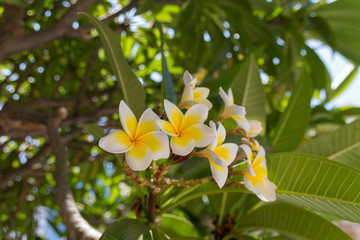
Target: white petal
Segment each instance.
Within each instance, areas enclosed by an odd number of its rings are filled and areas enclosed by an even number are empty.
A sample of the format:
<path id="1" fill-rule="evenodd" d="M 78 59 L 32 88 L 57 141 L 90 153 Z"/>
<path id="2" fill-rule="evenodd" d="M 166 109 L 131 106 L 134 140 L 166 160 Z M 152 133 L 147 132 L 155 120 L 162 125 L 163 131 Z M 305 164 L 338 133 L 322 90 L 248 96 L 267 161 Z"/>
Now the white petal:
<path id="1" fill-rule="evenodd" d="M 209 111 L 212 107 L 212 104 L 208 99 L 204 98 L 194 98 L 194 102 L 195 101 L 206 106 L 208 109 Z"/>
<path id="2" fill-rule="evenodd" d="M 187 84 L 186 84 L 184 88 L 183 95 L 182 93 L 181 101 L 179 102 L 183 102 L 187 100 L 193 100 L 193 86 L 191 82 Z"/>
<path id="3" fill-rule="evenodd" d="M 228 90 L 228 95 L 227 93 L 228 97 L 229 101 L 230 101 L 230 105 L 234 105 L 234 100 L 232 90 L 230 87 Z"/>
<path id="4" fill-rule="evenodd" d="M 206 99 L 208 96 L 210 92 L 210 90 L 208 88 L 204 87 L 196 87 L 195 89 L 194 87 L 193 94 L 194 98 L 199 98 Z"/>
<path id="5" fill-rule="evenodd" d="M 244 144 L 243 143 L 240 147 L 245 153 L 247 157 L 247 169 L 249 173 L 251 176 L 255 176 L 256 175 L 252 168 L 252 159 L 253 161 L 252 151 L 248 145 Z"/>
<path id="6" fill-rule="evenodd" d="M 122 126 L 127 133 L 131 138 L 134 138 L 135 136 L 137 125 L 137 121 L 135 116 L 126 103 L 122 100 L 121 101 L 119 105 L 119 116 Z"/>
<path id="7" fill-rule="evenodd" d="M 167 121 L 161 120 L 156 120 L 156 123 L 162 131 L 166 133 L 167 135 L 172 136 L 178 136 L 178 134 L 176 130 L 173 126 L 172 124 Z"/>
<path id="8" fill-rule="evenodd" d="M 184 116 L 181 127 L 182 130 L 186 128 L 195 124 L 204 123 L 204 122 L 207 118 L 208 114 L 208 110 L 206 106 L 201 104 L 197 104 L 188 109 Z"/>
<path id="9" fill-rule="evenodd" d="M 220 158 L 212 149 L 208 148 L 207 148 L 203 150 L 206 156 L 217 165 L 222 167 L 226 167 L 228 165 L 225 160 L 220 159 Z"/>
<path id="10" fill-rule="evenodd" d="M 246 111 L 244 107 L 242 106 L 237 105 L 234 105 L 226 107 L 224 113 L 228 115 L 234 115 L 242 117 L 245 117 L 246 113 Z"/>
<path id="11" fill-rule="evenodd" d="M 212 174 L 213 177 L 218 186 L 221 188 L 223 187 L 227 179 L 228 175 L 228 168 L 226 167 L 222 167 L 215 164 L 211 161 L 210 162 L 210 166 Z"/>
<path id="12" fill-rule="evenodd" d="M 212 149 L 216 148 L 218 144 L 218 139 L 216 136 L 213 141 L 210 143 L 208 147 Z M 212 121 L 209 122 L 210 127 L 214 134 L 215 135 L 217 135 L 216 124 Z"/>
<path id="13" fill-rule="evenodd" d="M 276 200 L 276 195 L 275 190 L 271 181 L 268 179 L 264 177 L 261 181 L 262 181 L 262 185 L 261 183 L 257 183 L 254 190 L 255 190 L 254 193 L 263 201 L 267 202 L 271 202 Z"/>
<path id="14" fill-rule="evenodd" d="M 136 142 L 131 150 L 125 153 L 125 157 L 126 161 L 131 169 L 135 171 L 142 171 L 148 168 L 151 163 L 152 159 L 152 153 L 149 147 L 142 143 L 138 142 Z"/>
<path id="15" fill-rule="evenodd" d="M 238 145 L 237 145 L 233 143 L 225 143 L 227 144 L 223 144 L 215 148 L 214 151 L 220 159 L 226 161 L 227 166 L 231 164 L 234 160 L 237 154 L 238 148 L 239 148 Z"/>
<path id="16" fill-rule="evenodd" d="M 136 140 L 144 144 L 149 147 L 152 153 L 152 160 L 158 160 L 160 159 L 169 157 L 170 154 L 169 141 L 168 137 L 162 132 L 158 131 L 154 131 L 141 136 Z"/>
<path id="17" fill-rule="evenodd" d="M 149 108 L 145 110 L 141 116 L 138 123 L 136 133 L 136 138 L 148 133 L 151 132 L 159 130 L 159 128 L 156 123 L 156 120 L 159 120 L 159 117 Z"/>
<path id="18" fill-rule="evenodd" d="M 225 105 L 226 106 L 230 106 L 231 104 L 230 100 L 226 93 L 225 92 L 222 88 L 221 86 L 219 89 L 219 94 L 223 101 L 224 101 Z"/>
<path id="19" fill-rule="evenodd" d="M 261 125 L 261 122 L 256 120 L 248 120 L 249 124 L 249 129 L 248 136 L 251 137 L 256 137 L 260 132 L 261 134 L 262 129 L 263 129 Z"/>
<path id="20" fill-rule="evenodd" d="M 119 130 L 114 130 L 106 136 L 101 138 L 99 141 L 99 147 L 108 152 L 113 153 L 123 153 L 129 151 L 133 146 L 133 144 L 131 140 L 125 131 Z"/>
<path id="21" fill-rule="evenodd" d="M 173 126 L 177 131 L 179 131 L 181 124 L 183 120 L 183 115 L 179 108 L 177 106 L 166 99 L 164 101 L 164 108 L 167 116 L 169 120 Z"/>
<path id="22" fill-rule="evenodd" d="M 226 131 L 224 127 L 221 123 L 221 122 L 218 123 L 217 136 L 218 144 L 216 145 L 220 145 L 225 141 L 226 135 Z"/>
<path id="23" fill-rule="evenodd" d="M 187 71 L 186 70 L 183 76 L 184 84 L 185 85 L 186 85 L 192 81 L 193 79 L 192 75 Z"/>
<path id="24" fill-rule="evenodd" d="M 231 115 L 231 116 L 236 122 L 238 126 L 239 127 L 243 129 L 246 133 L 249 132 L 250 127 L 248 122 L 246 118 L 241 116 Z"/>
<path id="25" fill-rule="evenodd" d="M 191 100 L 181 100 L 179 104 L 178 105 L 179 108 L 182 109 L 188 109 L 193 106 L 197 104 L 199 104 L 199 102 Z"/>
<path id="26" fill-rule="evenodd" d="M 215 135 L 209 127 L 205 125 L 200 123 L 201 124 L 196 124 L 189 127 L 183 130 L 182 131 L 180 134 L 185 136 L 189 136 L 194 140 L 196 148 L 197 147 L 205 147 L 209 145 L 216 137 Z"/>
<path id="27" fill-rule="evenodd" d="M 191 137 L 184 135 L 180 137 L 177 136 L 171 137 L 171 141 L 170 142 L 171 148 L 174 154 L 181 156 L 185 156 L 189 154 L 194 148 L 195 146 L 195 142 Z"/>

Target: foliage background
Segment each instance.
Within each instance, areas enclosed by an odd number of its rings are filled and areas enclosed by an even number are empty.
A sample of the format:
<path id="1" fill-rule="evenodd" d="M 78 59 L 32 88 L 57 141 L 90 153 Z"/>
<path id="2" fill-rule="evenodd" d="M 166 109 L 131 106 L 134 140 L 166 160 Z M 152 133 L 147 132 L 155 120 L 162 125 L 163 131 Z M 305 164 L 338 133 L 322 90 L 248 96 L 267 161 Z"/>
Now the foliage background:
<path id="1" fill-rule="evenodd" d="M 183 85 L 181 77 L 186 69 L 203 79 L 201 84 L 211 89 L 210 99 L 214 105 L 208 118 L 215 118 L 221 109 L 221 100 L 218 95 L 218 86 L 232 87 L 238 104 L 245 105 L 248 118 L 262 121 L 265 130 L 258 140 L 266 147 L 267 153 L 296 151 L 323 157 L 328 159 L 318 159 L 309 155 L 271 155 L 269 159 L 270 177 L 280 187 L 279 204 L 290 203 L 320 212 L 323 219 L 332 220 L 344 219 L 359 222 L 359 187 L 356 180 L 359 173 L 360 139 L 358 118 L 360 111 L 358 107 L 326 107 L 346 89 L 356 76 L 360 57 L 360 3 L 355 0 L 339 0 L 334 2 L 298 0 L 249 1 L 223 0 L 186 0 L 158 1 L 153 0 L 115 1 L 1 0 L 0 5 L 0 172 L 0 236 L 5 239 L 44 237 L 44 228 L 48 239 L 69 235 L 72 218 L 62 219 L 60 212 L 72 206 L 80 210 L 75 221 L 86 221 L 101 232 L 117 218 L 135 218 L 135 212 L 130 208 L 146 189 L 136 188 L 132 180 L 126 178 L 119 160 L 97 148 L 98 137 L 114 128 L 119 128 L 118 103 L 124 97 L 124 87 L 118 82 L 97 33 L 88 18 L 77 14 L 86 12 L 102 21 L 117 33 L 127 62 L 145 88 L 146 105 L 156 110 L 164 95 L 169 98 L 179 99 Z M 159 202 L 163 208 L 172 211 L 164 215 L 160 230 L 175 238 L 223 237 L 242 234 L 273 239 L 291 238 L 280 223 L 288 216 L 279 213 L 298 211 L 294 206 L 280 205 L 269 208 L 258 201 L 256 197 L 241 190 L 230 190 L 222 210 L 223 193 L 207 185 L 202 189 L 177 189 L 164 193 Z M 337 88 L 332 88 L 328 70 L 308 41 L 317 40 L 347 58 L 355 66 Z M 202 178 L 210 175 L 207 161 L 195 160 L 169 169 L 169 176 L 176 178 Z M 253 209 L 279 218 L 280 227 L 256 220 L 250 232 L 244 222 Z M 56 183 L 74 196 L 69 205 L 59 204 L 61 197 L 55 196 Z M 281 174 L 271 170 L 279 163 L 276 159 L 289 159 L 293 164 L 283 163 Z M 301 182 L 319 185 L 318 189 L 312 193 L 310 187 L 301 193 Z M 221 210 L 224 217 L 224 229 L 215 227 Z M 172 81 L 176 96 L 164 90 Z M 314 194 L 315 198 L 295 197 L 300 191 L 302 196 Z M 299 210 L 299 221 L 308 215 Z M 342 199 L 337 198 L 339 191 L 343 191 Z M 211 234 L 214 229 L 224 232 Z M 134 93 L 129 96 L 140 101 Z M 335 171 L 345 169 L 349 174 Z M 294 180 L 292 188 L 286 184 Z M 169 196 L 175 197 L 173 201 L 167 201 Z M 314 182 L 308 177 L 314 173 Z M 51 126 L 53 119 L 60 121 Z M 348 189 L 354 189 L 352 197 Z M 334 201 L 332 191 L 337 193 Z M 305 144 L 318 136 L 313 142 Z M 172 227 L 177 225 L 181 231 Z"/>

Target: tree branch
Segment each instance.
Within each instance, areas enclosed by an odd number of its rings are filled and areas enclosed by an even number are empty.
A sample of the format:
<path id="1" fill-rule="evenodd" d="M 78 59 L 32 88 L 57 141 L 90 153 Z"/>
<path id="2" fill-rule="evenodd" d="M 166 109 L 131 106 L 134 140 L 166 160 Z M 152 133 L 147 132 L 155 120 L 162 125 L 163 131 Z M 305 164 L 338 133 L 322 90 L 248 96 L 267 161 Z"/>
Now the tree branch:
<path id="1" fill-rule="evenodd" d="M 61 142 L 60 136 L 58 132 L 58 127 L 64 118 L 60 116 L 56 116 L 48 121 L 48 130 L 50 145 L 56 160 L 55 163 L 55 170 L 53 174 L 56 182 L 56 200 L 59 206 L 60 211 L 60 215 L 63 221 L 67 228 L 68 232 L 69 239 L 94 240 L 100 238 L 101 233 L 92 227 L 90 225 L 81 215 L 77 207 L 70 187 L 68 182 L 67 167 L 67 155 L 65 147 Z"/>
<path id="2" fill-rule="evenodd" d="M 31 50 L 36 48 L 41 47 L 57 39 L 64 37 L 68 30 L 72 28 L 72 23 L 80 17 L 77 13 L 85 10 L 89 8 L 96 0 L 80 0 L 75 4 L 63 15 L 61 19 L 50 27 L 46 29 L 42 30 L 38 32 L 27 34 L 8 34 L 1 39 L 0 45 L 0 49 L 3 49 L 0 53 L 0 62 L 2 62 L 13 54 L 25 50 Z"/>

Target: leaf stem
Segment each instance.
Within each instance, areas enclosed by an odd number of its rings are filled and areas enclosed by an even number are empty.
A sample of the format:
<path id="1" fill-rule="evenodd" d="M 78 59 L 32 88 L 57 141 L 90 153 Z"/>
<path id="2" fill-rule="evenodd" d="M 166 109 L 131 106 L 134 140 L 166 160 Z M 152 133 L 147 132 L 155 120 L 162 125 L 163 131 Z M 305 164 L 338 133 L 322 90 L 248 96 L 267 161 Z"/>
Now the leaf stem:
<path id="1" fill-rule="evenodd" d="M 223 222 L 223 220 L 225 208 L 226 203 L 227 199 L 227 195 L 228 193 L 226 192 L 224 193 L 223 194 L 220 208 L 218 222 L 218 226 L 221 226 Z"/>

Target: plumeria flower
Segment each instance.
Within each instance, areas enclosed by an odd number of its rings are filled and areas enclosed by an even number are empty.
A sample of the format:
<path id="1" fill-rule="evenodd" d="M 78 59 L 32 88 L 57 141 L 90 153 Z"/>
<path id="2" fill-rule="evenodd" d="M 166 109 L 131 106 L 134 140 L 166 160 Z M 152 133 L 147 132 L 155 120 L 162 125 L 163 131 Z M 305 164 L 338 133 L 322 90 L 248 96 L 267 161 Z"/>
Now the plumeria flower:
<path id="1" fill-rule="evenodd" d="M 254 157 L 251 149 L 248 145 L 244 144 L 240 146 L 244 151 L 247 156 L 247 168 L 244 169 L 244 179 L 245 187 L 249 190 L 253 192 L 262 200 L 268 202 L 275 201 L 276 199 L 275 189 L 276 187 L 267 177 L 267 168 L 266 163 L 265 152 L 264 148 L 260 146 L 260 148 L 254 159 Z"/>
<path id="2" fill-rule="evenodd" d="M 238 146 L 233 143 L 227 143 L 223 144 L 226 137 L 226 131 L 223 125 L 220 122 L 217 130 L 216 128 L 216 124 L 211 121 L 210 126 L 216 137 L 204 151 L 205 152 L 205 156 L 209 159 L 211 170 L 213 177 L 220 188 L 222 188 L 225 183 L 228 176 L 228 167 L 234 160 L 236 156 L 238 150 Z M 219 159 L 224 162 L 223 166 L 219 166 L 218 161 L 219 163 Z"/>
<path id="3" fill-rule="evenodd" d="M 210 128 L 204 124 L 203 124 L 206 119 L 208 114 L 208 110 L 206 106 L 202 104 L 197 104 L 189 108 L 184 115 L 176 105 L 165 99 L 164 102 L 164 106 L 166 114 L 170 122 L 162 120 L 157 120 L 156 122 L 163 132 L 172 137 L 170 143 L 172 151 L 176 154 L 182 156 L 188 155 L 195 147 L 205 147 L 216 137 Z"/>
<path id="4" fill-rule="evenodd" d="M 119 107 L 119 113 L 121 124 L 124 130 L 115 130 L 106 136 L 101 138 L 99 142 L 99 146 L 106 151 L 117 154 L 121 153 L 125 153 L 125 158 L 129 166 L 132 170 L 139 171 L 145 170 L 150 165 L 151 161 L 169 157 L 170 153 L 168 137 L 164 133 L 160 131 L 156 124 L 156 122 L 159 118 L 150 108 L 146 109 L 138 121 L 133 113 L 123 100 L 121 101 Z"/>
<path id="5" fill-rule="evenodd" d="M 212 107 L 211 103 L 207 98 L 209 94 L 210 90 L 208 88 L 202 87 L 195 87 L 197 82 L 197 79 L 192 77 L 190 73 L 186 70 L 183 77 L 185 86 L 179 106 L 181 108 L 187 108 L 187 109 L 192 106 L 200 103 L 206 105 L 209 111 Z"/>
<path id="6" fill-rule="evenodd" d="M 252 138 L 256 137 L 260 132 L 261 134 L 262 129 L 263 129 L 261 125 L 261 122 L 256 120 L 250 120 L 248 121 L 249 123 L 249 131 L 247 133 L 248 137 L 252 137 Z"/>
<path id="7" fill-rule="evenodd" d="M 227 118 L 231 118 L 235 120 L 238 126 L 242 128 L 247 133 L 249 132 L 250 128 L 249 123 L 245 117 L 246 113 L 245 108 L 241 106 L 234 104 L 234 100 L 233 95 L 231 88 L 229 88 L 227 95 L 221 86 L 219 89 L 219 93 L 225 104 L 225 108 L 223 113 L 220 118 L 223 119 Z"/>

